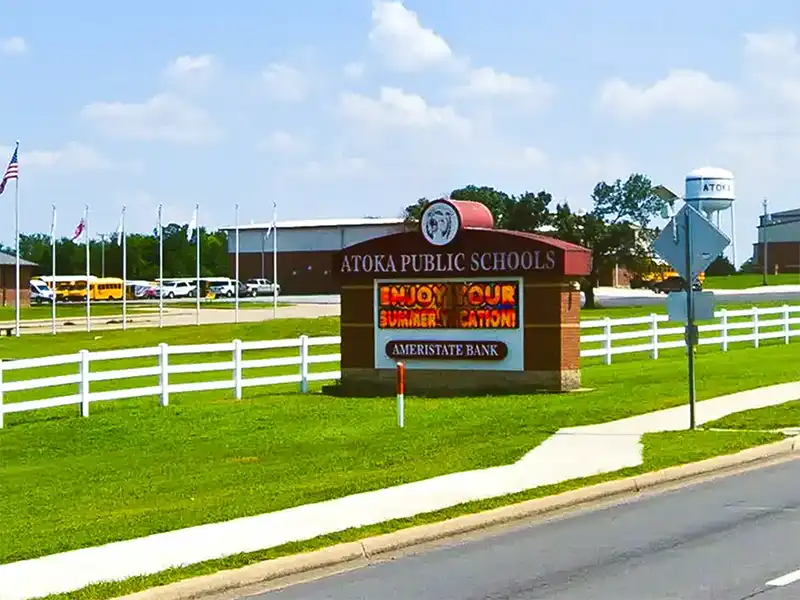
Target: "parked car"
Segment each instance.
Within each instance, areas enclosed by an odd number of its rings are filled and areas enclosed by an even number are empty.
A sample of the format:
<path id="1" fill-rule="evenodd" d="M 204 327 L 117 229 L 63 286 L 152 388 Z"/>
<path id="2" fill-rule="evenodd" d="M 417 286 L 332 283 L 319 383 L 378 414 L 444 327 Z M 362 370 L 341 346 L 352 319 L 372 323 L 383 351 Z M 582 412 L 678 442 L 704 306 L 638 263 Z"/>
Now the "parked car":
<path id="1" fill-rule="evenodd" d="M 276 291 L 280 293 L 280 284 L 274 284 L 267 279 L 261 278 L 251 278 L 245 282 L 248 289 L 256 293 L 252 295 L 274 295 Z"/>
<path id="2" fill-rule="evenodd" d="M 683 278 L 678 276 L 673 276 L 654 283 L 651 289 L 657 293 L 663 293 L 665 294 L 674 291 L 681 291 L 685 290 L 685 282 Z M 696 277 L 693 283 L 693 290 L 698 291 L 702 291 L 702 284 Z"/>
<path id="3" fill-rule="evenodd" d="M 52 303 L 54 292 L 47 285 L 44 281 L 38 280 L 31 280 L 29 286 L 30 301 L 34 304 L 47 303 Z"/>
<path id="4" fill-rule="evenodd" d="M 221 296 L 231 298 L 235 296 L 237 287 L 238 285 L 238 293 L 239 297 L 252 296 L 256 296 L 255 290 L 251 290 L 248 286 L 241 282 L 230 280 L 231 281 L 220 282 L 209 285 L 209 290 L 214 293 L 215 296 L 219 297 Z"/>
<path id="5" fill-rule="evenodd" d="M 186 281 L 163 281 L 161 284 L 161 291 L 158 293 L 163 293 L 164 298 L 189 297 L 194 295 L 196 286 Z"/>
<path id="6" fill-rule="evenodd" d="M 134 288 L 134 298 L 139 299 L 151 299 L 159 297 L 159 288 L 155 285 L 135 285 Z"/>

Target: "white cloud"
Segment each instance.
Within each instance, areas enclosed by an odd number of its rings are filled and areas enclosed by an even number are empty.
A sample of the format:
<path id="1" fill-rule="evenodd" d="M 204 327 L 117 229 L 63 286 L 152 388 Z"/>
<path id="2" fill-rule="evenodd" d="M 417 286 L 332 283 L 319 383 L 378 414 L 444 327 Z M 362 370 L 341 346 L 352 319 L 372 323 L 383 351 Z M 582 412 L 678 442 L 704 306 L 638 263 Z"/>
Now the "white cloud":
<path id="1" fill-rule="evenodd" d="M 20 55 L 26 53 L 29 49 L 29 48 L 25 39 L 19 36 L 14 36 L 0 40 L 0 53 L 8 55 Z"/>
<path id="2" fill-rule="evenodd" d="M 370 126 L 397 127 L 413 129 L 425 129 L 436 128 L 445 130 L 458 135 L 468 135 L 472 129 L 471 122 L 457 113 L 452 106 L 430 106 L 421 96 L 404 92 L 400 89 L 391 87 L 381 87 L 379 98 L 375 99 L 353 93 L 344 93 L 341 98 L 341 109 L 345 116 L 352 120 L 361 122 Z"/>
<path id="3" fill-rule="evenodd" d="M 216 59 L 210 53 L 196 56 L 186 55 L 179 56 L 166 67 L 165 74 L 169 77 L 175 79 L 206 77 L 210 75 L 217 67 Z"/>
<path id="4" fill-rule="evenodd" d="M 631 164 L 627 159 L 616 153 L 603 156 L 583 156 L 563 162 L 559 170 L 562 175 L 568 178 L 594 182 L 604 180 L 608 181 L 626 177 L 631 171 Z"/>
<path id="5" fill-rule="evenodd" d="M 258 147 L 266 150 L 283 153 L 294 153 L 301 152 L 307 149 L 307 145 L 305 141 L 298 137 L 283 131 L 275 131 L 265 139 L 258 143 Z"/>
<path id="6" fill-rule="evenodd" d="M 303 178 L 316 180 L 323 179 L 334 179 L 352 177 L 363 175 L 368 172 L 368 166 L 366 160 L 358 157 L 340 156 L 336 156 L 329 160 L 322 161 L 314 160 L 306 163 L 300 168 L 293 173 Z"/>
<path id="7" fill-rule="evenodd" d="M 726 155 L 740 172 L 757 172 L 759 177 L 764 175 L 788 177 L 800 158 L 800 39 L 791 31 L 769 31 L 744 34 L 745 79 L 741 86 L 747 103 L 745 111 L 735 119 L 729 120 L 715 148 Z"/>
<path id="8" fill-rule="evenodd" d="M 59 149 L 45 150 L 27 150 L 21 144 L 20 155 L 20 169 L 24 171 L 28 168 L 41 169 L 55 169 L 75 171 L 98 170 L 110 169 L 115 166 L 113 162 L 90 146 L 75 142 L 69 142 Z M 13 152 L 13 147 L 0 147 L 0 157 Z"/>
<path id="9" fill-rule="evenodd" d="M 273 99 L 284 102 L 291 103 L 299 102 L 305 99 L 309 91 L 309 85 L 306 76 L 295 68 L 287 64 L 273 63 L 262 74 L 263 79 L 266 83 L 267 87 L 267 92 Z"/>
<path id="10" fill-rule="evenodd" d="M 538 147 L 530 146 L 519 147 L 506 144 L 499 140 L 486 140 L 487 146 L 481 148 L 476 152 L 470 150 L 450 151 L 453 164 L 468 165 L 480 169 L 489 169 L 493 172 L 500 173 L 523 173 L 530 174 L 540 170 L 550 165 L 550 160 L 546 153 Z"/>
<path id="11" fill-rule="evenodd" d="M 350 79 L 360 79 L 364 74 L 365 68 L 363 63 L 357 62 L 351 62 L 346 65 L 343 69 L 344 76 Z"/>
<path id="12" fill-rule="evenodd" d="M 200 108 L 188 103 L 173 95 L 164 93 L 156 95 L 142 103 L 96 102 L 84 106 L 81 112 L 81 116 L 92 123 L 105 134 L 114 137 L 141 140 L 160 140 L 172 142 L 207 142 L 217 138 L 219 131 L 208 114 Z"/>
<path id="13" fill-rule="evenodd" d="M 617 117 L 632 120 L 647 118 L 655 113 L 667 110 L 672 110 L 687 113 L 711 113 L 726 112 L 737 106 L 738 96 L 736 89 L 728 83 L 716 81 L 703 72 L 685 69 L 674 69 L 664 78 L 649 86 L 639 86 L 633 85 L 619 78 L 608 80 L 601 88 L 599 101 L 602 108 Z"/>
<path id="14" fill-rule="evenodd" d="M 490 67 L 483 67 L 470 70 L 467 83 L 456 90 L 459 95 L 490 98 L 503 97 L 515 97 L 525 101 L 534 107 L 540 107 L 550 102 L 555 94 L 555 86 L 539 78 L 533 79 L 527 77 L 513 75 L 497 71 Z"/>
<path id="15" fill-rule="evenodd" d="M 767 32 L 765 33 L 749 33 L 745 35 L 745 55 L 750 76 L 786 106 L 782 106 L 794 112 L 800 111 L 800 39 L 792 32 Z"/>
<path id="16" fill-rule="evenodd" d="M 373 5 L 372 18 L 373 26 L 368 38 L 390 67 L 401 71 L 418 71 L 428 67 L 449 62 L 453 59 L 453 53 L 447 42 L 433 30 L 422 26 L 416 13 L 407 9 L 400 1 L 374 0 Z"/>
<path id="17" fill-rule="evenodd" d="M 529 166 L 533 168 L 538 168 L 546 166 L 549 162 L 546 154 L 541 150 L 535 147 L 527 146 L 521 151 L 521 163 L 525 166 Z"/>
<path id="18" fill-rule="evenodd" d="M 760 33 L 745 33 L 745 56 L 751 60 L 761 61 L 779 65 L 790 68 L 800 68 L 800 42 L 795 34 L 789 31 L 773 31 Z"/>

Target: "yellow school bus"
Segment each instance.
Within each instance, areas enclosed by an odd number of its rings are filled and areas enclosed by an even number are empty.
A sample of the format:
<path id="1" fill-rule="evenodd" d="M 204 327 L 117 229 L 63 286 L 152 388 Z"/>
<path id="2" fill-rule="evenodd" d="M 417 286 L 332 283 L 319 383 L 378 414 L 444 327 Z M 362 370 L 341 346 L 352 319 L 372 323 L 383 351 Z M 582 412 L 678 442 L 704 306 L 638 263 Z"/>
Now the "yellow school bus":
<path id="1" fill-rule="evenodd" d="M 91 301 L 100 300 L 116 300 L 121 301 L 123 297 L 123 280 L 120 278 L 98 278 L 90 283 L 91 297 Z"/>
<path id="2" fill-rule="evenodd" d="M 91 301 L 116 300 L 122 300 L 123 288 L 123 281 L 119 278 L 103 278 L 91 277 L 89 280 L 89 293 Z M 77 278 L 67 281 L 60 281 L 56 283 L 56 301 L 85 301 L 87 292 L 86 277 Z"/>

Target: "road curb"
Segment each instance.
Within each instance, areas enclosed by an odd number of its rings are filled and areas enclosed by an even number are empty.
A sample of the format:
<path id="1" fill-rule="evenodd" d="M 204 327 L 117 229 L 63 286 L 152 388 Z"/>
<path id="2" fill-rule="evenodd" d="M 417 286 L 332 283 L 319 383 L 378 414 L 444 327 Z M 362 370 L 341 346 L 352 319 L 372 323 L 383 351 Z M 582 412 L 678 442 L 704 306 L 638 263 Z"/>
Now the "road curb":
<path id="1" fill-rule="evenodd" d="M 626 478 L 602 483 L 566 492 L 434 523 L 412 527 L 352 542 L 348 542 L 306 553 L 277 558 L 237 569 L 218 572 L 119 597 L 115 600 L 196 600 L 304 573 L 335 567 L 352 567 L 365 566 L 373 559 L 385 554 L 553 512 L 599 501 L 608 500 L 709 474 L 719 474 L 800 451 L 800 435 L 770 444 L 747 449 L 739 452 Z"/>

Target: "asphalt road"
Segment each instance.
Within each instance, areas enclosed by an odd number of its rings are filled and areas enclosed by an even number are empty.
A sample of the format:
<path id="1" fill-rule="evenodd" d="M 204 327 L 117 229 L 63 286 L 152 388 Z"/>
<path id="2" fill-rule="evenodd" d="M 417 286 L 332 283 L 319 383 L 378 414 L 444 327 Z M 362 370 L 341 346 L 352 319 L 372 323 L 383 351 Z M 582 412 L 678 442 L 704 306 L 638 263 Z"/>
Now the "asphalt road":
<path id="1" fill-rule="evenodd" d="M 775 286 L 771 288 L 759 288 L 755 290 L 714 290 L 716 304 L 759 302 L 786 302 L 790 304 L 800 302 L 800 285 L 795 286 Z M 666 305 L 666 294 L 656 294 L 647 290 L 638 290 L 599 288 L 596 293 L 597 300 L 603 307 Z M 340 295 L 330 295 L 298 296 L 280 296 L 280 302 L 300 304 L 308 303 L 319 304 L 338 304 L 340 300 Z M 253 300 L 262 302 L 270 300 L 262 297 Z"/>
<path id="2" fill-rule="evenodd" d="M 252 597 L 261 600 L 632 600 L 798 600 L 800 592 L 800 520 L 800 459 L 633 500 L 624 504 L 529 525 L 493 535 L 446 546 Z"/>

